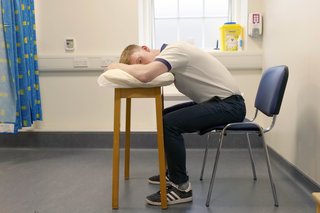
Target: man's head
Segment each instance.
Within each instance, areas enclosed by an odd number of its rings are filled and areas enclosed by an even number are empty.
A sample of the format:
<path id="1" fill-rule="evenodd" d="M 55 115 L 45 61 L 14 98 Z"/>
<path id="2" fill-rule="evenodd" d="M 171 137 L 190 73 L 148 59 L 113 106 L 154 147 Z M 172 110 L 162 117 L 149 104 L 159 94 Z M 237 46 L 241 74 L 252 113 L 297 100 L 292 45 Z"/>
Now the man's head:
<path id="1" fill-rule="evenodd" d="M 129 64 L 147 64 L 153 61 L 155 57 L 159 54 L 159 51 L 157 50 L 152 50 L 150 49 L 146 46 L 141 46 L 133 44 L 128 46 L 123 50 L 123 51 L 120 57 L 120 63 Z"/>

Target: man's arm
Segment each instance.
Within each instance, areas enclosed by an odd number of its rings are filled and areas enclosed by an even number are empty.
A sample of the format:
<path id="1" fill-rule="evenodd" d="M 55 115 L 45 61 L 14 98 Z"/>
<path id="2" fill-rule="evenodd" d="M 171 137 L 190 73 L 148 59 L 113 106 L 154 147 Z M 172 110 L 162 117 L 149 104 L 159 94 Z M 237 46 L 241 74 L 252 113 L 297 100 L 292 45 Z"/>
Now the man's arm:
<path id="1" fill-rule="evenodd" d="M 168 71 L 168 67 L 161 62 L 157 61 L 154 61 L 148 64 L 134 64 L 130 65 L 119 63 L 114 63 L 109 65 L 107 69 L 120 69 L 127 72 L 142 82 L 146 83 L 151 81 L 156 77 Z"/>

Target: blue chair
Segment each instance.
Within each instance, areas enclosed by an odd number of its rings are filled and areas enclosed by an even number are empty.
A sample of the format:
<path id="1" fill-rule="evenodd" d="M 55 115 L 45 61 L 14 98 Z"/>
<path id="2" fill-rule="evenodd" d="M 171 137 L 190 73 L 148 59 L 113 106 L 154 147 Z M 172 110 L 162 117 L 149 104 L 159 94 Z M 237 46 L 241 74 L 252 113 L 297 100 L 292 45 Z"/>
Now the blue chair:
<path id="1" fill-rule="evenodd" d="M 208 208 L 210 201 L 214 182 L 219 158 L 222 145 L 225 138 L 228 134 L 246 134 L 254 180 L 256 180 L 256 172 L 250 142 L 249 134 L 257 134 L 261 138 L 266 157 L 266 162 L 274 200 L 274 205 L 279 207 L 275 185 L 273 180 L 268 151 L 268 148 L 264 139 L 264 134 L 269 131 L 275 126 L 276 118 L 279 113 L 287 82 L 288 78 L 288 67 L 284 65 L 278 66 L 267 69 L 262 75 L 256 96 L 255 103 L 255 114 L 252 120 L 245 119 L 243 122 L 231 123 L 224 126 L 217 126 L 200 131 L 199 134 L 203 135 L 207 133 L 220 133 L 218 145 L 208 193 L 206 203 Z M 259 111 L 263 113 L 265 116 L 272 117 L 272 121 L 270 127 L 264 128 L 255 122 Z M 201 173 L 200 180 L 203 180 L 203 173 L 207 156 L 209 138 L 210 134 L 208 134 L 208 139 L 205 151 Z"/>

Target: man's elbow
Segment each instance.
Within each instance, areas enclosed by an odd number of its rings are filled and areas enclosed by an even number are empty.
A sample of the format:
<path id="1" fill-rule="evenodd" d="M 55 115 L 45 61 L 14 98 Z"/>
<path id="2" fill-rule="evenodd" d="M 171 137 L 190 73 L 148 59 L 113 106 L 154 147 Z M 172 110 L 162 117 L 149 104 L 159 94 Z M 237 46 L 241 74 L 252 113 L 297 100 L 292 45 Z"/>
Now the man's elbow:
<path id="1" fill-rule="evenodd" d="M 146 75 L 142 75 L 140 76 L 139 76 L 138 80 L 144 83 L 147 83 L 151 81 L 153 79 L 151 79 Z"/>

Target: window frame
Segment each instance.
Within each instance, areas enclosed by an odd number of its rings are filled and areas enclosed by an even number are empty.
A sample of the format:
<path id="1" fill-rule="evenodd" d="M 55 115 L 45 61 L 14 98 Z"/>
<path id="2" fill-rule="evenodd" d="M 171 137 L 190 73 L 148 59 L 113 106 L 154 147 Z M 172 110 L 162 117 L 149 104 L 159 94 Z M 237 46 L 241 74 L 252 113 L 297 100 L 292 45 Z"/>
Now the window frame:
<path id="1" fill-rule="evenodd" d="M 155 41 L 154 37 L 155 32 L 154 27 L 154 1 L 152 0 L 139 0 L 138 4 L 139 24 L 139 44 L 142 45 L 146 45 L 152 48 L 156 47 L 155 46 Z M 247 23 L 243 20 L 246 20 L 247 12 L 246 14 L 247 5 L 247 1 L 249 0 L 227 0 L 225 1 L 229 1 L 229 5 L 231 5 L 228 12 L 229 20 L 227 21 L 234 21 L 240 24 L 245 28 Z"/>

